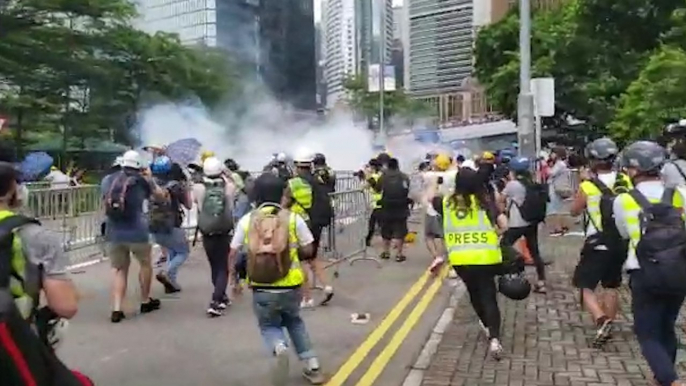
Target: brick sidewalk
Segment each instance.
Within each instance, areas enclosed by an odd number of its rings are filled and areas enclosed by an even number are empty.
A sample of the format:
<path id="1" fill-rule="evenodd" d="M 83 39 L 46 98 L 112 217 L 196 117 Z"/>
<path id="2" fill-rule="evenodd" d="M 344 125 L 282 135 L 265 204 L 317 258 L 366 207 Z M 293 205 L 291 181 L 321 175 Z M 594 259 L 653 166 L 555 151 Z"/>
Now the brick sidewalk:
<path id="1" fill-rule="evenodd" d="M 548 295 L 532 294 L 527 300 L 516 302 L 500 297 L 499 302 L 503 319 L 502 343 L 506 353 L 505 358 L 498 363 L 488 356 L 486 340 L 478 325 L 477 320 L 466 295 L 461 299 L 452 322 L 445 332 L 429 367 L 425 372 L 422 386 L 559 386 L 647 386 L 652 375 L 640 353 L 640 349 L 632 333 L 629 293 L 624 288 L 621 295 L 622 307 L 620 317 L 614 329 L 614 338 L 602 350 L 592 349 L 589 344 L 594 331 L 591 327 L 590 317 L 579 306 L 578 292 L 571 287 L 571 276 L 576 263 L 581 241 L 580 237 L 544 238 L 542 242 L 544 258 L 555 258 L 554 263 L 548 267 Z M 682 361 L 679 366 L 681 374 L 686 374 L 686 367 Z M 680 331 L 682 342 L 684 331 Z"/>

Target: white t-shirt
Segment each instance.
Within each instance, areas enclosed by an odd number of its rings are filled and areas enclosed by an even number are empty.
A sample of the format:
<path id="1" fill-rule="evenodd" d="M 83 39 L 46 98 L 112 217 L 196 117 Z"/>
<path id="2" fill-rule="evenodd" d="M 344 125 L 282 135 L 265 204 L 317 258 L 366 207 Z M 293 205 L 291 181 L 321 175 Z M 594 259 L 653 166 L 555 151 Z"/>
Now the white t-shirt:
<path id="1" fill-rule="evenodd" d="M 249 224 L 250 220 L 250 212 L 241 218 L 235 228 L 233 237 L 230 244 L 231 249 L 240 249 L 244 244 L 246 235 L 245 231 Z M 296 222 L 296 232 L 299 246 L 305 246 L 314 242 L 313 235 L 305 222 L 301 216 L 297 215 L 295 216 Z"/>
<path id="2" fill-rule="evenodd" d="M 60 170 L 53 170 L 44 178 L 51 183 L 51 188 L 54 189 L 66 188 L 70 186 L 71 178 Z"/>

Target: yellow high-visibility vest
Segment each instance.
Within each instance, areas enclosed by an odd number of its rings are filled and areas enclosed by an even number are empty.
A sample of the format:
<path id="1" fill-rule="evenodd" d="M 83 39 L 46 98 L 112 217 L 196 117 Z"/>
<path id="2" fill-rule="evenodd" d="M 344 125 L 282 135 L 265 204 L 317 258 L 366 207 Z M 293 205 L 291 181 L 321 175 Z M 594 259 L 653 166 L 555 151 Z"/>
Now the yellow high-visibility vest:
<path id="1" fill-rule="evenodd" d="M 281 288 L 279 287 L 291 288 L 299 286 L 304 283 L 304 275 L 298 255 L 298 240 L 296 228 L 296 214 L 291 211 L 289 221 L 289 252 L 291 260 L 291 266 L 287 275 L 283 278 L 274 283 L 259 283 L 251 281 L 248 276 L 248 281 L 251 286 L 268 287 Z M 248 221 L 244 228 L 245 234 L 244 245 L 248 245 L 249 242 L 248 237 L 249 233 L 250 221 Z M 263 208 L 259 210 L 271 210 L 271 208 Z"/>
<path id="2" fill-rule="evenodd" d="M 29 274 L 30 264 L 23 252 L 22 243 L 15 230 L 12 246 L 11 268 L 13 274 L 10 278 L 10 291 L 14 299 L 16 305 L 20 313 L 25 319 L 29 319 L 34 311 L 35 301 L 39 295 L 40 288 L 36 287 L 32 294 L 27 289 L 27 283 L 29 279 Z M 0 221 L 10 217 L 15 216 L 15 213 L 3 209 L 0 213 Z"/>
<path id="3" fill-rule="evenodd" d="M 602 196 L 601 190 L 591 181 L 584 181 L 580 184 L 580 188 L 587 198 L 587 206 L 586 210 L 590 220 L 596 229 L 598 231 L 602 231 L 602 220 L 600 210 L 600 203 Z M 633 185 L 628 176 L 622 173 L 617 173 L 617 180 L 614 186 L 618 186 L 617 182 L 621 182 L 621 186 L 625 187 L 629 190 L 633 189 Z"/>
<path id="4" fill-rule="evenodd" d="M 449 203 L 449 197 L 443 198 L 443 220 L 444 240 L 451 266 L 494 265 L 502 262 L 502 255 L 497 234 L 486 212 L 476 205 L 476 198 L 472 195 L 472 208 L 465 210 L 454 208 Z"/>
<path id="5" fill-rule="evenodd" d="M 312 208 L 313 196 L 312 186 L 307 181 L 300 177 L 294 177 L 287 182 L 292 195 L 294 202 L 290 209 L 293 212 L 303 217 L 306 221 L 310 219 L 307 211 Z"/>

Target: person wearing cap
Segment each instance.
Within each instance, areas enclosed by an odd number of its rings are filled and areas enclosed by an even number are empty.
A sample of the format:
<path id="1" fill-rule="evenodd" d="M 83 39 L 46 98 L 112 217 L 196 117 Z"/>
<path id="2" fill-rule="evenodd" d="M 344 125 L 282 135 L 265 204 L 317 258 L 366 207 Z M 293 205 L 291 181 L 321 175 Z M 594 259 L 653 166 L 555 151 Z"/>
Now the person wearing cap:
<path id="1" fill-rule="evenodd" d="M 580 259 L 573 276 L 573 284 L 583 292 L 582 301 L 584 306 L 591 315 L 597 329 L 593 344 L 597 347 L 604 345 L 611 336 L 612 324 L 618 313 L 619 299 L 618 289 L 622 283 L 622 267 L 627 251 L 627 244 L 620 239 L 611 240 L 603 236 L 603 220 L 601 210 L 601 201 L 604 189 L 614 193 L 625 192 L 633 187 L 629 177 L 614 170 L 613 165 L 619 150 L 617 145 L 610 138 L 600 138 L 589 144 L 584 151 L 590 162 L 590 174 L 587 180 L 582 181 L 570 209 L 572 216 L 578 216 L 585 214 L 587 221 L 584 244 L 580 253 Z M 601 283 L 603 291 L 597 294 L 596 288 Z"/>
<path id="2" fill-rule="evenodd" d="M 617 229 L 623 238 L 629 240 L 629 246 L 624 268 L 630 277 L 630 284 L 634 330 L 643 355 L 655 377 L 655 382 L 661 386 L 682 386 L 686 384 L 680 380 L 675 368 L 675 364 L 679 342 L 675 330 L 675 325 L 684 301 L 684 295 L 656 293 L 647 287 L 636 252 L 637 246 L 643 235 L 640 217 L 642 211 L 641 206 L 629 193 L 621 193 L 614 199 L 613 212 Z M 638 141 L 625 148 L 622 153 L 622 163 L 635 186 L 635 191 L 652 203 L 669 200 L 664 195 L 666 188 L 661 178 L 660 172 L 666 160 L 666 150 L 653 141 Z M 678 190 L 673 190 L 672 204 L 683 214 L 686 210 L 686 200 Z"/>
<path id="3" fill-rule="evenodd" d="M 111 319 L 113 323 L 120 323 L 125 317 L 121 307 L 126 293 L 128 273 L 132 256 L 140 263 L 140 272 L 139 276 L 141 291 L 140 313 L 147 313 L 160 309 L 160 300 L 150 297 L 150 291 L 153 273 L 151 258 L 151 245 L 147 219 L 143 211 L 144 202 L 154 196 L 160 199 L 165 197 L 164 191 L 158 187 L 152 179 L 147 168 L 143 168 L 140 154 L 132 149 L 123 154 L 121 161 L 121 170 L 110 177 L 105 177 L 101 184 L 101 193 L 106 208 L 110 206 L 112 202 L 123 200 L 126 208 L 131 208 L 130 216 L 119 218 L 110 215 L 106 216 L 105 234 L 104 238 L 107 244 L 107 254 L 114 272 L 112 296 L 113 301 Z M 116 192 L 120 197 L 114 197 Z"/>
<path id="4" fill-rule="evenodd" d="M 432 162 L 432 171 L 424 174 L 424 186 L 426 187 L 421 198 L 422 204 L 426 211 L 424 221 L 424 233 L 426 245 L 433 260 L 429 270 L 434 273 L 439 271 L 445 261 L 443 242 L 443 221 L 441 217 L 438 213 L 438 208 L 442 205 L 443 199 L 451 194 L 454 187 L 454 183 L 457 170 L 449 170 L 452 166 L 452 160 L 446 155 L 441 153 L 436 155 Z"/>

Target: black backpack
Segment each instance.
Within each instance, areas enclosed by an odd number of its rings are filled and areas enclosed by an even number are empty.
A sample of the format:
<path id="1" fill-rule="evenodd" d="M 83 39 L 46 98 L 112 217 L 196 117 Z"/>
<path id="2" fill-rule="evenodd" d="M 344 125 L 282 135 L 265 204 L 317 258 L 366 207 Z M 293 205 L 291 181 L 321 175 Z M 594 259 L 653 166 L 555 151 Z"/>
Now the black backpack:
<path id="1" fill-rule="evenodd" d="M 641 283 L 649 292 L 660 295 L 686 295 L 686 227 L 680 210 L 673 206 L 674 189 L 665 189 L 661 201 L 657 203 L 652 203 L 641 193 L 635 189 L 628 192 L 641 208 L 640 216 L 642 235 L 635 248 L 636 256 L 641 269 L 635 273 L 642 276 Z"/>
<path id="2" fill-rule="evenodd" d="M 628 192 L 628 187 L 623 184 L 619 174 L 618 175 L 612 190 L 596 177 L 590 180 L 601 192 L 601 196 L 599 204 L 601 219 L 601 224 L 593 224 L 598 232 L 589 238 L 591 243 L 597 245 L 601 244 L 605 246 L 617 256 L 626 257 L 628 245 L 628 240 L 623 239 L 617 228 L 613 211 L 614 201 L 618 194 Z M 593 223 L 591 217 L 587 215 L 587 221 Z"/>
<path id="3" fill-rule="evenodd" d="M 105 212 L 108 218 L 113 221 L 118 222 L 132 221 L 135 217 L 138 209 L 127 204 L 127 199 L 130 194 L 130 188 L 134 177 L 127 175 L 123 170 L 113 177 L 113 180 L 109 190 L 105 198 Z"/>
<path id="4" fill-rule="evenodd" d="M 547 186 L 535 182 L 519 180 L 524 186 L 526 191 L 524 200 L 521 205 L 517 206 L 523 220 L 533 225 L 543 222 L 545 220 L 547 212 L 548 192 Z"/>
<path id="5" fill-rule="evenodd" d="M 381 177 L 381 191 L 382 195 L 381 200 L 382 207 L 391 208 L 401 208 L 409 206 L 409 194 L 410 182 L 408 177 L 403 173 L 393 171 L 395 172 L 385 172 Z"/>
<path id="6" fill-rule="evenodd" d="M 20 386 L 93 386 L 92 381 L 80 373 L 70 370 L 61 362 L 52 349 L 33 329 L 30 323 L 21 314 L 15 303 L 14 298 L 9 288 L 10 279 L 13 275 L 11 264 L 14 229 L 30 223 L 38 223 L 36 220 L 21 216 L 13 216 L 0 221 L 0 372 L 3 385 Z M 34 317 L 37 326 L 41 325 L 38 317 Z"/>
<path id="7" fill-rule="evenodd" d="M 311 185 L 312 191 L 312 206 L 308 212 L 312 223 L 321 226 L 329 226 L 334 215 L 333 208 L 329 194 L 330 188 L 316 176 L 308 176 L 304 179 Z"/>

